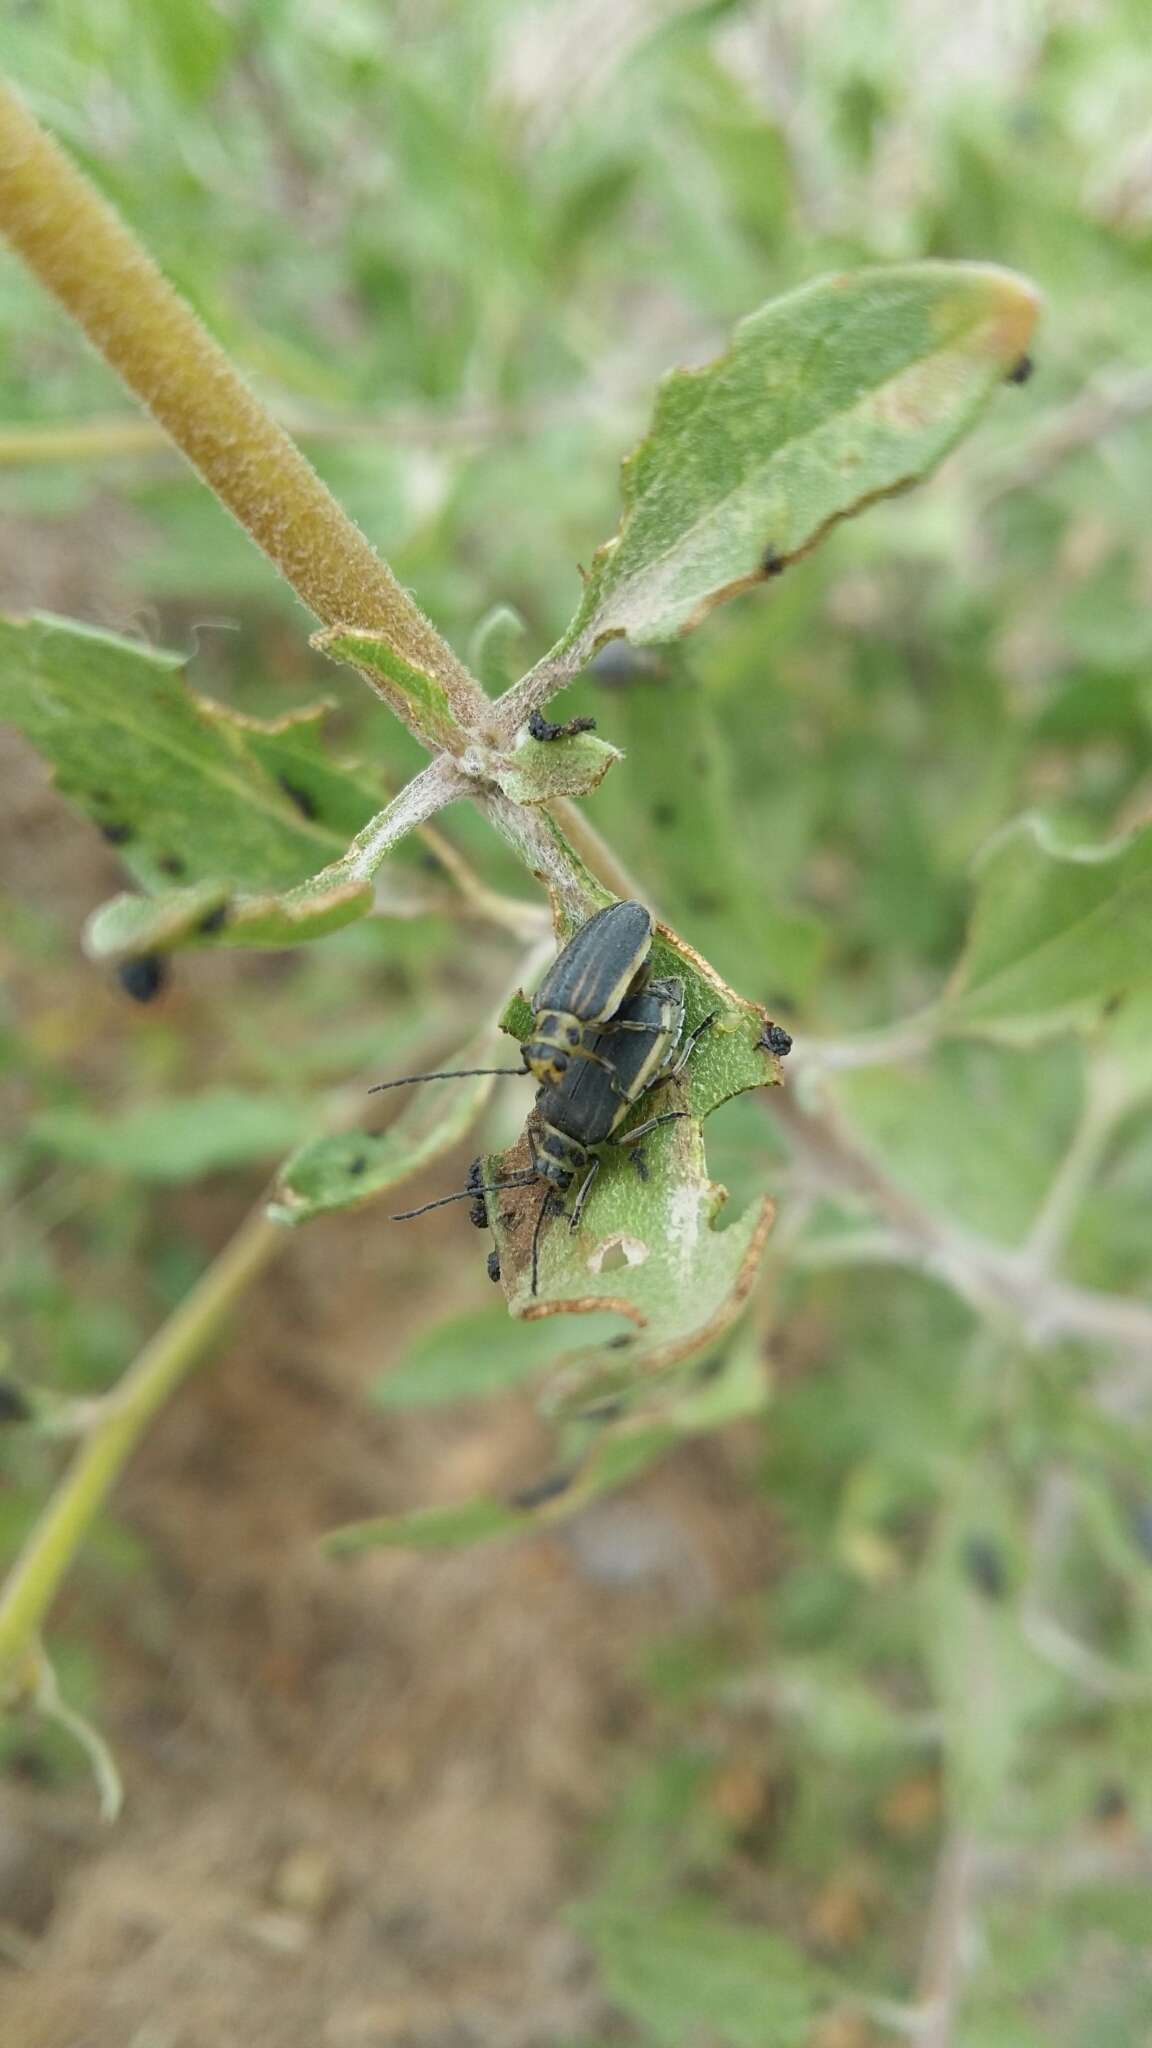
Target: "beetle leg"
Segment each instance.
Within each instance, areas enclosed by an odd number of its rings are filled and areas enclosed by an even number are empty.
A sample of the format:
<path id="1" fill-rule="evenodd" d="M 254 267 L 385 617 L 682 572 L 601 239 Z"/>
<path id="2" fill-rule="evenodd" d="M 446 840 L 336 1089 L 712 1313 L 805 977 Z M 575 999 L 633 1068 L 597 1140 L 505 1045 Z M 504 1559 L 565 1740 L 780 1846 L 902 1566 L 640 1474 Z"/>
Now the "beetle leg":
<path id="1" fill-rule="evenodd" d="M 594 1155 L 591 1160 L 588 1171 L 578 1193 L 570 1219 L 570 1230 L 574 1232 L 578 1227 L 586 1200 L 601 1164 L 599 1155 Z"/>
<path id="2" fill-rule="evenodd" d="M 533 1297 L 538 1293 L 538 1264 L 539 1246 L 542 1229 L 545 1218 L 551 1212 L 555 1198 L 553 1189 L 547 1187 L 534 1226 L 531 1247 L 531 1273 L 530 1292 Z"/>
<path id="3" fill-rule="evenodd" d="M 689 1035 L 682 1048 L 678 1058 L 665 1078 L 674 1079 L 678 1078 L 684 1069 L 697 1042 L 708 1028 L 715 1022 L 720 1013 L 715 1011 L 705 1016 Z"/>
<path id="4" fill-rule="evenodd" d="M 638 1139 L 660 1125 L 671 1121 L 680 1120 L 689 1116 L 690 1112 L 681 1110 L 662 1113 L 651 1118 L 620 1138 L 613 1137 L 613 1142 L 622 1149 L 631 1145 Z"/>

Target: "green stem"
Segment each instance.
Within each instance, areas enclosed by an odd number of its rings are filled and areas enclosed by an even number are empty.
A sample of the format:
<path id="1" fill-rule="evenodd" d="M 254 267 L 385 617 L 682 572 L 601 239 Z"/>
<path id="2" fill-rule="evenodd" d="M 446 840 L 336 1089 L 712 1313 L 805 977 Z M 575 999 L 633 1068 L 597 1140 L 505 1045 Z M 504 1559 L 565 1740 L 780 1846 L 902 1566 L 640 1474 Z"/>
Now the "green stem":
<path id="1" fill-rule="evenodd" d="M 37 277 L 57 298 L 312 611 L 326 624 L 380 632 L 407 661 L 439 678 L 462 724 L 471 729 L 491 709 L 478 685 L 400 585 L 291 440 L 250 390 L 227 357 L 117 216 L 10 89 L 0 81 L 0 228 Z"/>
<path id="2" fill-rule="evenodd" d="M 225 1317 L 283 1240 L 283 1229 L 269 1221 L 261 1204 L 248 1218 L 163 1327 L 146 1346 L 115 1391 L 99 1407 L 89 1435 L 31 1533 L 0 1594 L 0 1696 L 7 1681 L 21 1685 L 44 1619 L 75 1553 L 149 1422 L 215 1338 Z"/>

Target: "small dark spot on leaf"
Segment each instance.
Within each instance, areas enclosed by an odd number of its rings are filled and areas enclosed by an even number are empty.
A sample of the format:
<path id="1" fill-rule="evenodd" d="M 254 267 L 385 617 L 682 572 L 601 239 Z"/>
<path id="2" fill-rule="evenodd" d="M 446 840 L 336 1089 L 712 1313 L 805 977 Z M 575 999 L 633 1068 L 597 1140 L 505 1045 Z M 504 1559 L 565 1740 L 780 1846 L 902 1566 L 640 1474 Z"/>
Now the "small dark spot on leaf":
<path id="1" fill-rule="evenodd" d="M 197 933 L 207 936 L 211 935 L 221 930 L 228 921 L 228 907 L 223 904 L 206 913 L 196 926 Z"/>
<path id="2" fill-rule="evenodd" d="M 531 712 L 527 722 L 527 729 L 531 737 L 538 741 L 547 743 L 596 729 L 596 718 L 587 715 L 577 716 L 563 723 L 555 723 L 547 719 L 540 710 Z"/>
<path id="3" fill-rule="evenodd" d="M 654 649 L 634 648 L 625 638 L 619 637 L 610 641 L 596 653 L 585 672 L 598 685 L 611 689 L 626 688 L 638 683 L 661 680 L 667 674 L 666 663 Z"/>
<path id="4" fill-rule="evenodd" d="M 317 806 L 314 799 L 309 792 L 284 776 L 280 776 L 276 778 L 282 791 L 306 819 L 314 819 L 317 814 Z"/>
<path id="5" fill-rule="evenodd" d="M 782 573 L 786 566 L 786 561 L 770 543 L 765 549 L 761 557 L 760 568 L 762 575 L 767 578 L 774 577 Z"/>
<path id="6" fill-rule="evenodd" d="M 1016 362 L 1008 373 L 1005 381 L 1010 384 L 1019 386 L 1028 382 L 1034 373 L 1035 365 L 1030 355 L 1024 353 Z"/>
<path id="7" fill-rule="evenodd" d="M 716 892 L 704 890 L 692 894 L 689 899 L 689 907 L 698 915 L 712 915 L 720 913 L 725 908 L 725 898 Z"/>
<path id="8" fill-rule="evenodd" d="M 993 1600 L 1003 1600 L 1007 1591 L 1007 1576 L 1003 1554 L 1000 1548 L 989 1536 L 974 1533 L 966 1538 L 962 1551 L 962 1561 L 966 1575 L 975 1588 L 987 1598 Z"/>
<path id="9" fill-rule="evenodd" d="M 366 1154 L 359 1154 L 349 1161 L 347 1169 L 349 1175 L 358 1177 L 366 1170 L 368 1162 Z"/>
<path id="10" fill-rule="evenodd" d="M 27 1396 L 17 1381 L 5 1376 L 0 1376 L 0 1425 L 15 1425 L 28 1420 L 32 1412 Z"/>
<path id="11" fill-rule="evenodd" d="M 133 828 L 129 825 L 117 822 L 108 822 L 99 824 L 98 828 L 103 838 L 110 844 L 116 846 L 130 842 L 134 836 Z"/>
<path id="12" fill-rule="evenodd" d="M 786 1057 L 793 1047 L 793 1038 L 785 1028 L 774 1022 L 768 1022 L 759 1041 L 759 1048 L 770 1052 L 781 1058 Z"/>
<path id="13" fill-rule="evenodd" d="M 166 985 L 169 971 L 167 962 L 163 955 L 148 954 L 124 961 L 116 967 L 116 976 L 122 990 L 135 1002 L 148 1003 L 158 996 Z"/>
<path id="14" fill-rule="evenodd" d="M 1116 1822 L 1126 1818 L 1129 1811 L 1129 1800 L 1124 1788 L 1114 1781 L 1102 1784 L 1093 1801 L 1093 1818 L 1100 1823 Z"/>
<path id="15" fill-rule="evenodd" d="M 607 1341 L 605 1349 L 618 1350 L 627 1348 L 633 1344 L 635 1340 L 631 1333 L 625 1332 L 613 1337 Z"/>
<path id="16" fill-rule="evenodd" d="M 491 1249 L 487 1255 L 486 1264 L 487 1276 L 492 1283 L 497 1284 L 501 1278 L 501 1265 L 499 1253 L 496 1249 Z"/>
<path id="17" fill-rule="evenodd" d="M 656 802 L 652 805 L 651 814 L 653 822 L 658 828 L 665 829 L 675 826 L 678 821 L 679 813 L 678 808 L 674 802 L 664 799 Z"/>
<path id="18" fill-rule="evenodd" d="M 571 1472 L 557 1472 L 544 1476 L 511 1496 L 511 1505 L 517 1509 L 530 1510 L 564 1494 L 571 1487 L 575 1475 Z"/>
<path id="19" fill-rule="evenodd" d="M 715 1354 L 700 1363 L 696 1370 L 695 1377 L 698 1383 L 705 1384 L 711 1382 L 719 1376 L 724 1363 L 723 1354 Z"/>
<path id="20" fill-rule="evenodd" d="M 160 855 L 157 863 L 162 872 L 174 878 L 183 877 L 187 871 L 187 865 L 184 859 L 178 855 L 169 853 Z"/>
<path id="21" fill-rule="evenodd" d="M 646 1154 L 644 1148 L 638 1146 L 628 1147 L 628 1153 L 635 1171 L 642 1183 L 647 1184 L 649 1177 L 649 1171 Z"/>

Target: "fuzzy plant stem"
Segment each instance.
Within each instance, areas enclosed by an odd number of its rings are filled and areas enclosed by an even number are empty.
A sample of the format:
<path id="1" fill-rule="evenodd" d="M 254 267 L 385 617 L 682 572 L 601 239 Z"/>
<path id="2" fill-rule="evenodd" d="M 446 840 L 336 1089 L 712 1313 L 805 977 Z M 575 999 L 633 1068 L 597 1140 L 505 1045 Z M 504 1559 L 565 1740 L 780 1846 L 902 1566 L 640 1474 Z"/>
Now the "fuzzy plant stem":
<path id="1" fill-rule="evenodd" d="M 284 1239 L 284 1229 L 268 1220 L 261 1203 L 249 1216 L 179 1307 L 145 1347 L 114 1392 L 94 1406 L 92 1422 L 81 1449 L 30 1534 L 0 1593 L 0 1695 L 31 1696 L 40 1629 L 73 1557 L 148 1424 L 187 1373 L 203 1358 L 232 1309 Z"/>
<path id="2" fill-rule="evenodd" d="M 0 80 L 0 228 L 42 284 L 52 292 L 315 615 L 326 624 L 380 632 L 405 659 L 438 678 L 464 725 L 487 707 L 478 686 L 199 321 L 117 216 L 8 86 Z"/>

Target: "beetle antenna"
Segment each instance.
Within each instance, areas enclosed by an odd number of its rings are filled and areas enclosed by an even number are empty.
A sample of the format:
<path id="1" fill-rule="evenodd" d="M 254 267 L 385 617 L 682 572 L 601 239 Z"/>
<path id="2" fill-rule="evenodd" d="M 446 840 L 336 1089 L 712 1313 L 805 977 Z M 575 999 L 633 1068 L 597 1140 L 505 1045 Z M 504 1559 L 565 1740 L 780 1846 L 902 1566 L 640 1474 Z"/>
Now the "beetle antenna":
<path id="1" fill-rule="evenodd" d="M 405 1077 L 380 1084 L 375 1084 L 366 1092 L 380 1092 L 403 1085 L 416 1084 L 443 1078 L 461 1078 L 485 1075 L 523 1077 L 526 1071 L 523 1066 L 516 1069 L 475 1069 L 438 1071 Z"/>
<path id="2" fill-rule="evenodd" d="M 471 1199 L 478 1195 L 529 1184 L 539 1178 L 533 1169 L 498 1183 L 473 1185 L 461 1191 L 436 1199 L 410 1211 L 396 1213 L 388 1220 L 408 1220 L 421 1215 L 430 1210 L 464 1199 Z"/>

